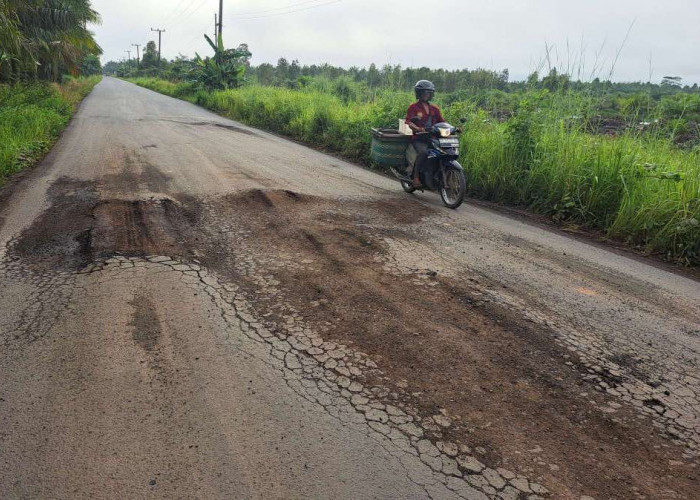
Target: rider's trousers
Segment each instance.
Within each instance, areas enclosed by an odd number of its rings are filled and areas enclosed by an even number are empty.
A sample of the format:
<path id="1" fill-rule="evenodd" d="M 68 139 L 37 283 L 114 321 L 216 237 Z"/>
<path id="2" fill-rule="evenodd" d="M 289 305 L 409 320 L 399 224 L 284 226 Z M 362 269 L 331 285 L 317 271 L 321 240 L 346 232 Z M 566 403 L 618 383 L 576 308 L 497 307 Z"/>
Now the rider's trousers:
<path id="1" fill-rule="evenodd" d="M 428 144 L 422 141 L 412 141 L 409 146 L 406 154 L 410 171 L 408 173 L 415 177 L 415 174 L 424 171 L 424 166 L 427 159 L 427 152 Z"/>

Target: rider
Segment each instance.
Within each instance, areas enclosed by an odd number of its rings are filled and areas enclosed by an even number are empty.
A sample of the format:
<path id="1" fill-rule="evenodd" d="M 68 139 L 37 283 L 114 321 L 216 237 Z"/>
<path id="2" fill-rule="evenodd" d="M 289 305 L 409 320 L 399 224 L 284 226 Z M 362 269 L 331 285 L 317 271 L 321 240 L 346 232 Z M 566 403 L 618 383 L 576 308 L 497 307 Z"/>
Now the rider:
<path id="1" fill-rule="evenodd" d="M 435 93 L 435 87 L 433 83 L 427 80 L 420 80 L 415 84 L 414 89 L 417 101 L 408 108 L 405 122 L 412 129 L 414 133 L 424 132 L 426 128 L 431 127 L 437 124 L 445 121 L 438 107 L 429 103 Z M 414 153 L 415 159 L 413 173 L 413 183 L 414 187 L 420 187 L 420 172 L 424 171 L 424 166 L 427 159 L 427 150 L 428 144 L 418 136 L 411 136 L 411 143 L 409 147 L 409 154 Z"/>

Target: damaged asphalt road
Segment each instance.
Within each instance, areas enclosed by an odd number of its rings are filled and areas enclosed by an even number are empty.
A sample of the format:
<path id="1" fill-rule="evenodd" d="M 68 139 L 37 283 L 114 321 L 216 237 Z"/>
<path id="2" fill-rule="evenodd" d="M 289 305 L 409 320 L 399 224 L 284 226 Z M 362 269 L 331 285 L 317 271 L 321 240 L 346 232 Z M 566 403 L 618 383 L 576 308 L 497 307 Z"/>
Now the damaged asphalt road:
<path id="1" fill-rule="evenodd" d="M 699 369 L 700 287 L 691 279 L 471 206 L 448 212 L 433 195 L 408 196 L 390 179 L 121 81 L 107 78 L 90 95 L 47 160 L 0 197 L 0 498 L 97 498 L 538 499 L 689 499 L 697 497 L 700 441 Z"/>

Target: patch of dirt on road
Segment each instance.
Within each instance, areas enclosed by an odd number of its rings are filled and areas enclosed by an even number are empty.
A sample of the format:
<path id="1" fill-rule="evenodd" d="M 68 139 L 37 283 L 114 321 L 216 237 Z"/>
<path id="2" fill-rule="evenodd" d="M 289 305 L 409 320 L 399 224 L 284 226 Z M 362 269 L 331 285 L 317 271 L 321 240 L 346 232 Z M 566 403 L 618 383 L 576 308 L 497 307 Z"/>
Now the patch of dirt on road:
<path id="1" fill-rule="evenodd" d="M 415 235 L 397 228 L 396 222 L 409 223 L 431 215 L 423 205 L 404 200 L 363 203 L 348 201 L 340 204 L 288 192 L 255 190 L 219 199 L 204 217 L 207 227 L 225 227 L 221 234 L 210 239 L 211 247 L 201 249 L 204 264 L 246 288 L 259 316 L 267 318 L 271 328 L 280 327 L 288 320 L 278 296 L 268 297 L 261 291 L 260 274 L 235 271 L 238 259 L 250 258 L 276 281 L 286 303 L 301 311 L 304 321 L 330 341 L 335 340 L 372 355 L 383 372 L 362 381 L 367 385 L 383 386 L 402 400 L 388 403 L 418 407 L 432 439 L 467 444 L 490 466 L 509 468 L 545 483 L 557 498 L 577 498 L 584 493 L 600 498 L 692 498 L 697 487 L 697 476 L 693 464 L 678 461 L 683 451 L 656 435 L 649 420 L 641 420 L 635 411 L 615 404 L 613 399 L 595 392 L 579 375 L 577 359 L 553 343 L 553 332 L 524 320 L 519 312 L 506 310 L 492 303 L 465 280 L 445 278 L 428 269 L 411 273 L 401 272 L 401 261 L 387 249 L 386 239 L 398 240 L 410 253 Z M 432 416 L 447 414 L 455 424 L 442 428 Z"/>
<path id="2" fill-rule="evenodd" d="M 31 226 L 22 233 L 18 239 L 10 243 L 10 255 L 15 258 L 22 258 L 29 264 L 40 264 L 46 270 L 58 269 L 78 270 L 88 264 L 93 260 L 90 250 L 91 230 L 93 222 L 91 208 L 96 204 L 96 194 L 91 183 L 64 178 L 54 183 L 48 191 L 48 195 L 51 205 Z"/>
<path id="3" fill-rule="evenodd" d="M 158 121 L 164 121 L 190 126 L 209 126 L 221 128 L 246 135 L 255 136 L 259 136 L 261 135 L 253 130 L 247 129 L 236 125 L 218 122 L 202 121 L 192 121 L 188 122 L 170 119 L 162 119 Z"/>
<path id="4" fill-rule="evenodd" d="M 118 159 L 109 163 L 110 174 L 102 177 L 98 182 L 98 186 L 101 192 L 106 192 L 121 198 L 129 198 L 132 193 L 142 190 L 158 193 L 167 193 L 171 178 L 160 169 L 147 161 L 142 152 L 124 149 L 115 153 Z"/>
<path id="5" fill-rule="evenodd" d="M 192 253 L 198 242 L 199 236 L 194 234 L 198 218 L 196 212 L 191 210 L 193 202 L 185 203 L 168 198 L 141 200 L 101 199 L 93 184 L 66 178 L 54 182 L 48 194 L 51 206 L 9 246 L 9 255 L 15 259 L 22 259 L 24 263 L 38 270 L 80 270 L 98 258 L 103 258 L 118 254 L 128 256 L 163 255 L 175 255 L 192 259 Z"/>
<path id="6" fill-rule="evenodd" d="M 260 136 L 253 131 L 237 126 L 229 124 L 220 123 L 212 123 L 211 125 L 228 130 L 246 135 L 255 136 Z"/>
<path id="7" fill-rule="evenodd" d="M 97 204 L 93 209 L 94 224 L 92 232 L 91 250 L 98 255 L 109 255 L 115 253 L 123 255 L 186 255 L 186 250 L 183 245 L 184 239 L 190 236 L 193 219 L 191 214 L 176 201 L 166 198 L 143 201 L 106 200 Z"/>

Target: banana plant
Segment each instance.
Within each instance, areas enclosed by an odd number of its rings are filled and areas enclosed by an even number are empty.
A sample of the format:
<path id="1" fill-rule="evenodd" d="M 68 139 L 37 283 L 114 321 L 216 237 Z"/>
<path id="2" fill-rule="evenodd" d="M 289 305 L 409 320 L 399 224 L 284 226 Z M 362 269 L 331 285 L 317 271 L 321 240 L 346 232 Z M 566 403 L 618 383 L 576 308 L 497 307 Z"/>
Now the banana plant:
<path id="1" fill-rule="evenodd" d="M 192 73 L 195 81 L 206 90 L 219 90 L 239 87 L 243 83 L 247 60 L 252 56 L 245 45 L 241 45 L 235 49 L 225 49 L 221 33 L 219 34 L 216 43 L 207 35 L 203 35 L 214 51 L 214 56 L 203 58 L 196 52 Z"/>

